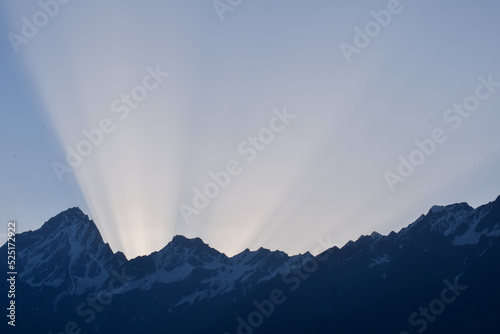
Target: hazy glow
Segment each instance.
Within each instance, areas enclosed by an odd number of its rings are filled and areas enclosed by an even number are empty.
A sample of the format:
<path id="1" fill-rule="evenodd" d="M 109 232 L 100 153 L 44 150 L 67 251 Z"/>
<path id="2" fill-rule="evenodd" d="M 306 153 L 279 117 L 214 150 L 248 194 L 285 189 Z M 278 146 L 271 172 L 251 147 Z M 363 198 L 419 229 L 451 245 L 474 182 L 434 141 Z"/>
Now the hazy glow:
<path id="1" fill-rule="evenodd" d="M 86 202 L 69 201 L 89 211 L 112 248 L 132 257 L 161 249 L 176 234 L 197 236 L 228 255 L 262 246 L 294 253 L 317 249 L 317 239 L 328 236 L 337 246 L 374 230 L 385 233 L 402 228 L 434 204 L 469 201 L 473 206 L 493 199 L 500 193 L 498 132 L 500 89 L 454 133 L 442 119 L 443 111 L 473 92 L 479 75 L 491 74 L 500 82 L 497 63 L 500 53 L 494 34 L 500 27 L 493 9 L 485 11 L 471 4 L 456 5 L 457 15 L 450 15 L 447 6 L 425 2 L 405 2 L 405 10 L 348 65 L 338 47 L 341 41 L 352 43 L 354 26 L 366 24 L 371 9 L 384 8 L 388 2 L 343 4 L 325 2 L 279 1 L 273 4 L 250 2 L 236 8 L 222 23 L 209 2 L 166 2 L 157 0 L 144 4 L 132 1 L 70 2 L 26 45 L 21 46 L 20 59 L 32 82 L 24 84 L 41 100 L 37 110 L 49 116 L 60 146 L 46 151 L 64 164 L 65 146 L 75 147 L 84 137 L 81 131 L 97 128 L 103 118 L 111 119 L 114 129 L 60 184 L 52 171 L 44 176 L 52 181 L 43 191 L 77 197 L 70 186 L 74 177 Z M 414 139 L 428 137 L 434 127 L 445 127 L 450 138 L 392 194 L 383 177 L 384 170 L 396 170 L 399 155 L 407 155 L 415 148 Z M 243 171 L 187 225 L 177 208 L 181 203 L 192 205 L 193 188 L 202 188 L 210 179 L 209 172 L 223 170 L 229 160 L 239 161 Z M 285 108 L 297 117 L 248 163 L 238 151 L 239 144 L 269 125 L 273 108 Z M 111 110 L 112 102 L 142 83 L 148 66 L 170 73 L 124 120 Z M 3 32 L 19 31 L 22 17 L 40 10 L 35 2 L 3 4 L 10 14 Z M 478 24 L 465 31 L 462 16 Z"/>

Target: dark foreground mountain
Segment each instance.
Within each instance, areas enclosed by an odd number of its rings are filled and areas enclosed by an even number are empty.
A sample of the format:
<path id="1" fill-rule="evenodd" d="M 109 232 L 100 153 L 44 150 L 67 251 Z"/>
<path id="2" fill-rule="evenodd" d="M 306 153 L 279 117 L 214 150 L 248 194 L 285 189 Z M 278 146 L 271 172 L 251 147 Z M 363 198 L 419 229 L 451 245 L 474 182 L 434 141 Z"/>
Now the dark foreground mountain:
<path id="1" fill-rule="evenodd" d="M 193 239 L 177 236 L 159 252 L 129 260 L 121 252 L 113 253 L 108 244 L 104 243 L 94 223 L 77 208 L 69 209 L 46 222 L 39 230 L 17 234 L 16 327 L 8 326 L 5 319 L 2 325 L 8 332 L 68 334 L 95 333 L 215 333 L 223 334 L 284 333 L 500 333 L 500 196 L 495 201 L 474 209 L 465 203 L 432 207 L 428 213 L 397 233 L 393 232 L 386 236 L 375 233 L 349 242 L 342 248 L 333 247 L 315 257 L 308 253 L 291 257 L 282 252 L 263 249 L 252 251 L 246 250 L 231 258 L 210 247 L 198 238 Z M 1 280 L 0 289 L 8 291 L 7 280 Z M 8 253 L 5 245 L 0 248 L 1 255 Z"/>

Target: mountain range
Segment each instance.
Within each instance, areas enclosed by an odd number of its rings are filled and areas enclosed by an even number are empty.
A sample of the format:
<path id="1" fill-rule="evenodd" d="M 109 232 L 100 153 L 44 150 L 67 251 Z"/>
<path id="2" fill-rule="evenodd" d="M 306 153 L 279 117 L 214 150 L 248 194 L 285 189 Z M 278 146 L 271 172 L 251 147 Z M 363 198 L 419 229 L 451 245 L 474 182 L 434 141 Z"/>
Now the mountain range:
<path id="1" fill-rule="evenodd" d="M 94 333 L 210 333 L 229 334 L 278 333 L 496 333 L 500 332 L 500 195 L 496 200 L 475 209 L 464 203 L 433 207 L 409 226 L 385 236 L 375 232 L 348 243 L 340 248 L 334 246 L 315 256 L 308 253 L 290 256 L 283 252 L 261 248 L 255 251 L 246 250 L 230 258 L 206 244 L 199 238 L 191 239 L 178 235 L 162 249 L 149 255 L 128 260 L 121 252 L 114 252 L 103 240 L 96 225 L 79 208 L 71 208 L 50 219 L 37 230 L 20 233 L 16 236 L 16 329 L 4 322 L 7 332 L 67 334 Z M 7 293 L 9 281 L 3 279 L 0 288 Z M 7 254 L 7 243 L 0 248 L 0 254 Z M 9 271 L 4 261 L 4 273 Z"/>

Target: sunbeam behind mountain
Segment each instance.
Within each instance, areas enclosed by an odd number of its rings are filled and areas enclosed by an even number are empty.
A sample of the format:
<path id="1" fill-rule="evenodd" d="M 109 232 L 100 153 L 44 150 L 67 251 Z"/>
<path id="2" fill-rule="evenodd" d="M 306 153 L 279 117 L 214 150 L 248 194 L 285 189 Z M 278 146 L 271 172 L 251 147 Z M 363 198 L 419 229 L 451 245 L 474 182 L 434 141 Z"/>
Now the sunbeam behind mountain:
<path id="1" fill-rule="evenodd" d="M 18 318 L 33 320 L 19 322 L 18 328 L 24 332 L 58 333 L 70 330 L 74 333 L 183 333 L 355 333 L 363 332 L 392 333 L 437 332 L 472 333 L 496 333 L 499 327 L 497 314 L 500 309 L 500 289 L 497 283 L 500 279 L 500 196 L 495 201 L 474 209 L 465 203 L 434 207 L 401 231 L 384 236 L 376 232 L 347 243 L 342 248 L 334 247 L 314 257 L 308 253 L 294 256 L 261 248 L 255 251 L 245 250 L 235 256 L 229 257 L 206 244 L 199 238 L 190 239 L 177 234 L 162 250 L 128 260 L 121 252 L 114 253 L 101 237 L 96 225 L 78 208 L 69 209 L 48 220 L 40 229 L 17 234 L 18 298 L 16 302 Z M 0 248 L 1 253 L 7 253 L 6 244 Z M 5 279 L 1 287 L 7 291 Z"/>

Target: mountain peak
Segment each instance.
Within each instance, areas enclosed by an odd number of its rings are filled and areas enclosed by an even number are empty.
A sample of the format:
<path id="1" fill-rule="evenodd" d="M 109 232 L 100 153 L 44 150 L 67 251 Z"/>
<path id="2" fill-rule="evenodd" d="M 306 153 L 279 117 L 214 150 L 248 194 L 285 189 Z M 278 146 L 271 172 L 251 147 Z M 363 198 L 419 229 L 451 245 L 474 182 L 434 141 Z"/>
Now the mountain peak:
<path id="1" fill-rule="evenodd" d="M 18 253 L 19 259 L 17 265 L 21 269 L 20 278 L 32 286 L 39 286 L 43 285 L 55 287 L 63 287 L 67 293 L 83 293 L 97 284 L 103 283 L 110 275 L 109 270 L 125 260 L 123 254 L 114 255 L 108 244 L 104 243 L 97 227 L 77 206 L 66 210 L 58 214 L 44 223 L 40 229 L 20 234 L 17 239 L 19 245 L 23 245 Z"/>
<path id="2" fill-rule="evenodd" d="M 437 205 L 435 205 L 430 208 L 429 213 L 436 213 L 441 211 L 445 209 L 445 207 L 443 206 Z"/>
<path id="3" fill-rule="evenodd" d="M 474 210 L 469 204 L 465 202 L 461 202 L 461 203 L 452 204 L 443 206 L 441 205 L 435 205 L 431 207 L 427 214 L 427 215 L 439 213 L 445 211 L 472 211 Z"/>
<path id="4" fill-rule="evenodd" d="M 78 207 L 71 207 L 61 213 L 75 213 L 84 215 L 83 211 Z"/>
<path id="5" fill-rule="evenodd" d="M 192 247 L 209 246 L 203 242 L 203 240 L 198 237 L 192 238 L 188 238 L 182 235 L 175 235 L 172 239 L 170 243 L 168 245 L 184 247 Z"/>
<path id="6" fill-rule="evenodd" d="M 79 218 L 88 219 L 88 216 L 78 207 L 71 207 L 73 208 L 68 208 L 68 209 L 61 212 L 57 215 L 54 217 L 61 216 L 66 216 L 70 217 Z"/>
<path id="7" fill-rule="evenodd" d="M 77 207 L 73 207 L 61 212 L 47 221 L 40 229 L 40 231 L 49 234 L 55 233 L 60 231 L 65 230 L 69 233 L 74 234 L 75 231 L 80 231 L 85 230 L 94 233 L 100 234 L 98 229 L 94 222 L 85 214 L 83 213 L 81 209 Z"/>
<path id="8" fill-rule="evenodd" d="M 47 221 L 46 224 L 52 221 L 58 220 L 60 221 L 64 221 L 68 223 L 85 222 L 86 222 L 90 221 L 89 217 L 78 207 L 73 207 L 68 209 L 61 212 Z"/>

